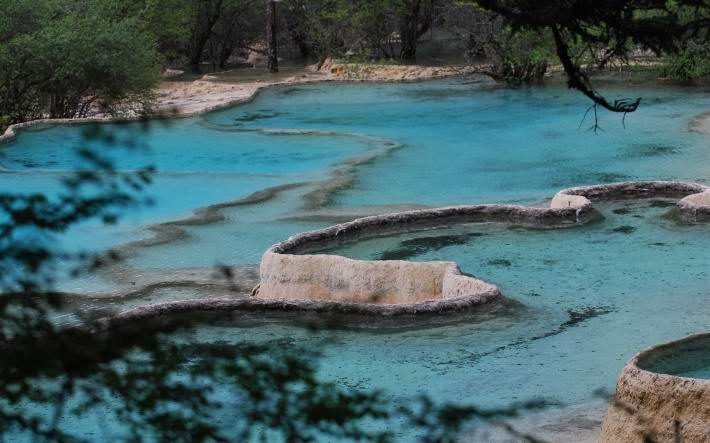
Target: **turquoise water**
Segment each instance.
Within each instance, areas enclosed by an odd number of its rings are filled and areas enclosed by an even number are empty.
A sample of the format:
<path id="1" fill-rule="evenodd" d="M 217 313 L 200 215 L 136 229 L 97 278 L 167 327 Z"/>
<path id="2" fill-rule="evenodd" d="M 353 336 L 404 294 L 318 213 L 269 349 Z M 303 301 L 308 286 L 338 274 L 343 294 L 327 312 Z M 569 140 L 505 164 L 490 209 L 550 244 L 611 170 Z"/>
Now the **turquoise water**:
<path id="1" fill-rule="evenodd" d="M 263 189 L 288 183 L 323 180 L 327 177 L 329 169 L 343 160 L 367 152 L 370 147 L 356 139 L 341 137 L 326 138 L 310 136 L 270 136 L 254 133 L 233 134 L 205 129 L 201 122 L 193 119 L 154 123 L 146 133 L 140 124 L 106 125 L 120 142 L 139 140 L 142 146 L 124 150 L 122 142 L 110 145 L 102 141 L 84 139 L 87 127 L 71 126 L 42 127 L 38 130 L 21 131 L 17 139 L 2 148 L 0 160 L 3 188 L 8 191 L 41 191 L 50 193 L 57 188 L 58 180 L 69 171 L 82 165 L 75 153 L 77 148 L 90 146 L 115 158 L 117 170 L 133 170 L 150 165 L 157 167 L 155 182 L 147 194 L 156 204 L 127 213 L 123 224 L 111 229 L 94 225 L 82 226 L 66 238 L 66 245 L 71 248 L 86 247 L 85 237 L 90 236 L 96 249 L 114 246 L 147 235 L 139 230 L 148 224 L 188 217 L 194 209 L 221 202 L 240 199 Z"/>
<path id="2" fill-rule="evenodd" d="M 706 337 L 699 337 L 685 342 L 670 349 L 660 349 L 646 356 L 639 361 L 639 367 L 654 372 L 692 378 L 706 379 L 710 379 L 710 338 Z"/>
<path id="3" fill-rule="evenodd" d="M 68 247 L 83 248 L 89 235 L 95 248 L 105 248 L 150 235 L 141 230 L 145 225 L 189 216 L 194 208 L 245 197 L 267 187 L 296 182 L 311 182 L 312 186 L 252 207 L 226 210 L 230 223 L 187 229 L 196 241 L 157 248 L 136 257 L 136 268 L 210 266 L 220 261 L 238 264 L 255 263 L 268 245 L 298 231 L 323 226 L 343 219 L 339 212 L 352 217 L 365 213 L 388 211 L 389 205 L 440 205 L 489 202 L 539 203 L 566 186 L 634 179 L 673 179 L 706 180 L 710 159 L 707 138 L 687 131 L 688 121 L 707 107 L 707 95 L 694 90 L 673 89 L 609 90 L 612 96 L 643 95 L 644 107 L 627 118 L 625 130 L 618 115 L 600 113 L 603 130 L 596 135 L 577 128 L 586 108 L 586 99 L 561 87 L 512 90 L 492 87 L 488 82 L 452 80 L 400 85 L 312 85 L 266 90 L 252 103 L 199 117 L 155 124 L 146 135 L 139 125 L 108 125 L 118 130 L 119 138 L 137 134 L 147 149 L 120 156 L 119 166 L 130 169 L 153 163 L 160 170 L 150 193 L 157 205 L 130 213 L 118 227 L 83 226 L 67 238 Z M 58 126 L 20 132 L 20 137 L 4 149 L 0 165 L 13 172 L 4 175 L 5 189 L 49 190 L 59 174 L 77 163 L 70 148 L 82 145 L 81 127 Z M 327 179 L 332 168 L 346 160 L 380 152 L 385 141 L 397 144 L 397 148 L 353 169 L 353 182 L 332 195 L 327 215 L 303 210 L 303 196 Z M 252 132 L 262 129 L 293 131 L 286 135 Z M 375 142 L 362 136 L 380 137 Z"/>
<path id="4" fill-rule="evenodd" d="M 693 378 L 706 379 L 710 379 L 710 362 L 705 359 L 702 364 L 697 367 L 690 370 L 683 371 L 672 375 L 677 375 L 685 377 Z M 683 355 L 679 358 L 688 358 L 688 355 Z"/>
<path id="5" fill-rule="evenodd" d="M 662 200 L 600 204 L 605 220 L 582 227 L 558 230 L 533 230 L 491 225 L 471 225 L 443 230 L 433 230 L 365 241 L 332 250 L 347 256 L 366 259 L 403 258 L 414 260 L 455 260 L 463 270 L 496 284 L 506 296 L 522 303 L 524 307 L 505 318 L 432 330 L 378 338 L 351 352 L 363 352 L 355 360 L 368 367 L 355 370 L 360 374 L 378 372 L 372 366 L 388 366 L 393 377 L 415 371 L 426 375 L 407 385 L 411 394 L 423 387 L 445 398 L 474 398 L 486 404 L 545 395 L 569 404 L 590 400 L 596 388 L 612 389 L 619 370 L 626 360 L 637 351 L 672 337 L 680 337 L 707 327 L 709 292 L 710 226 L 683 226 L 664 216 L 669 209 Z M 376 377 L 371 381 L 385 385 L 394 380 Z M 408 358 L 397 350 L 409 343 Z"/>
<path id="6" fill-rule="evenodd" d="M 687 131 L 689 119 L 709 108 L 708 95 L 695 89 L 611 89 L 612 96 L 644 96 L 643 107 L 627 117 L 625 130 L 618 115 L 600 114 L 603 132 L 596 134 L 577 129 L 587 104 L 583 98 L 560 87 L 508 90 L 475 81 L 452 80 L 412 84 L 388 85 L 341 84 L 269 89 L 250 104 L 154 128 L 141 138 L 151 149 L 120 158 L 120 166 L 129 170 L 153 162 L 160 170 L 152 193 L 157 205 L 129 214 L 118 227 L 81 226 L 64 239 L 69 248 L 86 247 L 86 237 L 96 249 L 151 235 L 141 229 L 149 224 L 189 216 L 194 208 L 244 197 L 268 187 L 297 182 L 308 182 L 259 203 L 225 209 L 225 222 L 185 228 L 190 238 L 138 251 L 128 264 L 136 270 L 205 267 L 219 263 L 254 265 L 267 246 L 297 232 L 321 227 L 363 214 L 387 211 L 397 206 L 509 202 L 539 205 L 566 186 L 636 179 L 681 179 L 705 182 L 710 175 L 710 138 Z M 292 346 L 324 348 L 321 375 L 349 387 L 385 389 L 393 400 L 424 393 L 441 400 L 469 402 L 492 406 L 544 396 L 572 405 L 592 401 L 595 388 L 612 389 L 623 362 L 640 349 L 708 328 L 710 226 L 683 226 L 667 215 L 672 202 L 661 200 L 600 204 L 605 219 L 589 225 L 561 230 L 530 230 L 497 225 L 472 225 L 374 239 L 337 248 L 334 252 L 357 258 L 447 259 L 457 261 L 463 270 L 498 285 L 513 304 L 477 314 L 457 316 L 440 324 L 435 320 L 409 320 L 404 328 L 389 323 L 379 332 L 369 320 L 366 328 L 351 324 L 342 329 L 313 332 L 289 318 L 252 318 L 205 324 L 188 339 L 199 341 L 264 341 L 287 338 Z M 68 148 L 80 144 L 80 127 L 53 127 L 22 132 L 16 141 L 6 146 L 0 164 L 9 171 L 0 176 L 5 189 L 50 190 L 55 179 L 75 164 Z M 337 166 L 347 179 L 320 207 L 307 197 L 325 186 Z M 118 309 L 171 298 L 169 288 L 143 299 L 111 302 Z M 66 287 L 111 287 L 112 281 L 86 283 L 68 282 Z M 184 289 L 174 292 L 175 299 L 200 297 L 199 291 Z M 371 156 L 367 162 L 349 168 L 348 160 Z M 134 125 L 113 126 L 129 134 L 138 132 Z M 259 129 L 290 130 L 287 135 L 255 131 Z"/>
<path id="7" fill-rule="evenodd" d="M 405 144 L 404 148 L 359 170 L 357 186 L 338 195 L 337 206 L 346 207 L 377 204 L 412 203 L 437 205 L 470 202 L 530 201 L 549 197 L 560 188 L 590 183 L 638 178 L 706 178 L 709 155 L 707 139 L 687 131 L 688 120 L 708 106 L 708 94 L 676 89 L 608 90 L 612 97 L 643 96 L 644 104 L 639 113 L 628 116 L 625 131 L 619 115 L 602 113 L 600 122 L 604 130 L 595 135 L 585 131 L 590 121 L 577 130 L 588 104 L 582 96 L 561 87 L 519 89 L 491 88 L 490 84 L 455 81 L 440 81 L 405 85 L 315 85 L 268 91 L 252 104 L 208 115 L 207 120 L 218 124 L 275 128 L 312 128 L 365 133 L 394 139 Z M 262 109 L 278 110 L 278 115 L 246 123 L 237 120 L 246 114 L 253 115 Z"/>
<path id="8" fill-rule="evenodd" d="M 339 212 L 354 216 L 369 212 L 367 206 L 382 206 L 385 213 L 390 205 L 441 205 L 492 202 L 539 203 L 568 186 L 636 179 L 672 179 L 705 180 L 709 173 L 710 151 L 706 137 L 687 131 L 687 122 L 708 104 L 707 95 L 671 89 L 610 92 L 617 95 L 642 94 L 646 103 L 640 112 L 628 117 L 625 130 L 618 115 L 600 114 L 604 130 L 596 135 L 577 128 L 586 108 L 584 99 L 562 88 L 512 90 L 492 88 L 489 84 L 460 81 L 439 81 L 419 84 L 393 85 L 314 85 L 265 91 L 255 102 L 202 117 L 212 131 L 240 138 L 248 128 L 299 129 L 373 135 L 398 142 L 403 146 L 355 169 L 353 184 L 334 194 L 326 214 L 317 213 L 319 223 L 300 224 L 305 215 L 298 198 L 289 198 L 286 206 L 274 201 L 249 210 L 226 211 L 235 222 L 189 230 L 199 241 L 155 249 L 136 258 L 135 267 L 209 266 L 215 262 L 256 263 L 265 247 L 305 228 L 312 229 L 340 221 Z"/>

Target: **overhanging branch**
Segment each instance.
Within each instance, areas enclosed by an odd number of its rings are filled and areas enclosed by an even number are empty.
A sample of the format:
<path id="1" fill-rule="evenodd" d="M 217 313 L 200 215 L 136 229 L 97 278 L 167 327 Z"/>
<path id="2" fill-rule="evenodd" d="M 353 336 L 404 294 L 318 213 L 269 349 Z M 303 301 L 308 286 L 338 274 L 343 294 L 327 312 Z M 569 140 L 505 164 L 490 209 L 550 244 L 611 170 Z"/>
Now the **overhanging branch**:
<path id="1" fill-rule="evenodd" d="M 568 78 L 568 86 L 581 92 L 596 104 L 612 112 L 625 113 L 634 112 L 638 107 L 641 101 L 641 97 L 634 99 L 624 99 L 616 100 L 612 103 L 610 102 L 593 88 L 587 76 L 578 65 L 574 63 L 569 53 L 569 48 L 562 35 L 562 32 L 557 25 L 550 26 L 554 40 L 556 49 L 556 53 L 561 63 Z"/>

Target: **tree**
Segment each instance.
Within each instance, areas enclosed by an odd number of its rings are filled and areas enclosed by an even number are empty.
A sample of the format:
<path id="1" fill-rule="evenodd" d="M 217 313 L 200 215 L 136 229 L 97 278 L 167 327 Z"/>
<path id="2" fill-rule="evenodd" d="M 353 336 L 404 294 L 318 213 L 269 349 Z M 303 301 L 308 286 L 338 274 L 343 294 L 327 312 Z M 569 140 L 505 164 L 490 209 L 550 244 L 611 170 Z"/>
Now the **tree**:
<path id="1" fill-rule="evenodd" d="M 50 12 L 46 3 L 39 0 L 25 2 L 17 0 L 7 2 L 0 17 L 0 118 L 0 130 L 4 130 L 6 125 L 32 118 L 41 114 L 41 102 L 36 90 L 36 86 L 39 79 L 32 78 L 30 65 L 33 61 L 33 57 L 24 49 L 23 44 L 12 44 L 18 40 L 27 40 L 26 36 L 40 27 L 42 22 L 46 20 Z"/>
<path id="2" fill-rule="evenodd" d="M 210 51 L 210 59 L 213 65 L 221 68 L 225 68 L 229 59 L 237 49 L 248 47 L 252 41 L 256 40 L 263 36 L 264 20 L 261 0 L 243 0 L 236 2 L 232 2 L 227 4 L 222 15 L 214 27 L 209 41 Z"/>
<path id="3" fill-rule="evenodd" d="M 138 31 L 153 36 L 157 44 L 157 48 L 164 60 L 169 63 L 180 61 L 184 54 L 190 35 L 191 14 L 193 9 L 191 0 L 89 0 L 85 1 L 73 0 L 60 0 L 66 4 L 74 4 L 75 13 L 79 13 L 89 5 L 100 12 L 101 17 L 120 21 L 128 19 L 133 20 Z"/>
<path id="4" fill-rule="evenodd" d="M 312 14 L 309 10 L 311 4 L 306 0 L 291 0 L 282 4 L 282 9 L 284 12 L 281 17 L 283 24 L 282 28 L 287 30 L 289 37 L 299 50 L 302 59 L 308 60 L 312 53 L 311 32 L 308 21 Z"/>
<path id="5" fill-rule="evenodd" d="M 436 9 L 438 5 L 436 0 L 399 0 L 396 10 L 399 23 L 399 28 L 398 26 L 401 47 L 400 54 L 400 60 L 408 62 L 412 62 L 416 61 L 416 55 L 418 40 L 430 29 L 435 17 Z"/>
<path id="6" fill-rule="evenodd" d="M 388 0 L 355 0 L 353 3 L 353 28 L 360 36 L 368 49 L 373 49 L 379 52 L 378 56 L 381 56 L 387 59 L 394 59 L 397 55 L 395 52 L 395 44 L 397 28 L 397 21 L 392 11 L 392 3 Z"/>
<path id="7" fill-rule="evenodd" d="M 151 103 L 153 89 L 159 80 L 159 57 L 153 36 L 136 30 L 136 22 L 132 19 L 116 20 L 102 16 L 101 11 L 90 9 L 79 12 L 72 10 L 73 3 L 61 8 L 51 8 L 46 3 L 30 14 L 31 20 L 25 22 L 28 12 L 10 18 L 11 23 L 5 23 L 0 44 L 0 114 L 7 117 L 8 124 L 46 116 L 53 118 L 86 116 L 93 107 L 111 113 L 146 107 Z M 22 9 L 10 3 L 15 11 Z"/>
<path id="8" fill-rule="evenodd" d="M 457 35 L 465 44 L 466 57 L 472 62 L 482 57 L 492 67 L 485 73 L 497 80 L 514 86 L 541 82 L 548 66 L 555 57 L 553 42 L 550 33 L 527 30 L 514 30 L 499 16 L 471 4 L 451 3 L 444 11 L 441 18 L 444 27 Z"/>
<path id="9" fill-rule="evenodd" d="M 690 40 L 678 53 L 668 56 L 660 70 L 659 74 L 663 77 L 667 77 L 673 80 L 685 83 L 690 83 L 710 77 L 710 46 L 706 43 L 698 42 Z"/>
<path id="10" fill-rule="evenodd" d="M 188 59 L 190 65 L 194 70 L 198 70 L 202 59 L 205 47 L 211 36 L 213 28 L 221 16 L 224 3 L 230 0 L 195 0 L 193 7 L 191 31 L 188 48 L 189 55 Z"/>
<path id="11" fill-rule="evenodd" d="M 385 58 L 397 58 L 405 62 L 416 62 L 416 53 L 419 39 L 429 30 L 437 18 L 444 2 L 440 0 L 355 0 L 352 5 L 353 9 L 353 27 L 363 39 L 369 43 L 370 47 L 379 50 Z M 395 47 L 398 42 L 399 50 L 395 52 Z"/>
<path id="12" fill-rule="evenodd" d="M 188 17 L 186 27 L 189 31 L 189 38 L 184 46 L 188 63 L 194 71 L 199 71 L 199 64 L 207 57 L 214 67 L 218 66 L 222 68 L 226 66 L 228 60 L 236 49 L 248 46 L 251 41 L 262 38 L 265 19 L 261 0 L 182 0 L 188 3 L 190 10 Z"/>
<path id="13" fill-rule="evenodd" d="M 345 47 L 348 34 L 352 28 L 350 24 L 350 7 L 346 0 L 293 0 L 282 4 L 280 9 L 284 11 L 282 14 L 286 30 L 298 47 L 303 57 L 315 57 L 321 62 L 329 56 L 334 55 Z"/>
<path id="14" fill-rule="evenodd" d="M 267 0 L 266 5 L 266 30 L 267 52 L 267 63 L 269 72 L 274 73 L 278 72 L 278 52 L 277 54 L 278 44 L 277 38 L 278 32 L 278 24 L 276 1 L 274 0 Z"/>
<path id="15" fill-rule="evenodd" d="M 580 61 L 586 57 L 602 67 L 613 58 L 625 58 L 632 47 L 648 48 L 659 54 L 677 52 L 681 41 L 704 33 L 710 23 L 707 17 L 710 10 L 710 3 L 705 0 L 544 0 L 472 0 L 478 5 L 503 17 L 513 30 L 525 29 L 541 32 L 548 32 L 552 35 L 556 54 L 563 67 L 568 79 L 568 86 L 579 91 L 592 100 L 594 107 L 599 106 L 613 112 L 626 113 L 635 111 L 640 104 L 641 98 L 609 101 L 594 88 L 588 75 L 582 68 Z M 689 10 L 694 11 L 695 19 L 685 20 L 684 16 Z M 575 47 L 585 48 L 581 53 L 572 52 Z"/>
<path id="16" fill-rule="evenodd" d="M 710 75 L 710 41 L 709 39 L 710 27 L 703 29 L 699 29 L 697 33 L 679 42 L 677 51 L 666 56 L 664 63 L 660 70 L 660 75 L 678 81 L 685 83 L 691 83 L 697 80 L 707 79 Z M 700 17 L 708 18 L 707 11 L 699 11 L 693 8 L 681 8 L 679 14 L 684 23 L 692 23 Z"/>

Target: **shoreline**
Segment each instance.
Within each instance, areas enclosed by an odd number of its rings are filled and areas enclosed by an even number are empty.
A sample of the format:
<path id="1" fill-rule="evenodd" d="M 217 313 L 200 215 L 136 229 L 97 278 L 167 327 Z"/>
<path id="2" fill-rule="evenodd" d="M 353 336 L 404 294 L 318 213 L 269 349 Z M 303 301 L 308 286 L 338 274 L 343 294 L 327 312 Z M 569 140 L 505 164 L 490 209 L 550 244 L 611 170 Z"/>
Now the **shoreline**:
<path id="1" fill-rule="evenodd" d="M 181 118 L 199 115 L 253 101 L 263 89 L 275 87 L 287 87 L 301 84 L 335 82 L 356 82 L 395 83 L 424 81 L 476 74 L 481 75 L 484 65 L 433 67 L 410 65 L 367 65 L 330 62 L 319 71 L 305 69 L 302 74 L 264 81 L 259 80 L 246 82 L 221 82 L 219 77 L 208 75 L 192 82 L 165 81 L 160 90 L 164 91 L 156 108 L 157 112 L 146 116 L 122 117 L 95 116 L 78 119 L 39 119 L 10 126 L 0 138 L 0 144 L 15 137 L 17 129 L 46 124 L 69 124 L 106 123 L 170 117 Z M 281 191 L 311 185 L 321 185 L 304 195 L 303 209 L 311 211 L 325 207 L 333 193 L 353 182 L 353 169 L 399 147 L 395 141 L 361 134 L 339 133 L 326 133 L 325 135 L 361 138 L 364 142 L 382 146 L 357 157 L 346 159 L 333 167 L 326 180 L 315 183 L 289 183 L 262 190 L 240 199 L 226 201 L 194 209 L 189 216 L 148 225 L 143 230 L 153 235 L 124 243 L 112 248 L 130 256 L 138 249 L 170 243 L 178 239 L 187 237 L 186 227 L 217 222 L 223 219 L 222 209 L 251 203 L 252 197 L 277 194 Z M 692 120 L 710 125 L 710 111 L 699 116 Z M 272 131 L 284 135 L 301 135 L 301 131 L 296 130 Z M 256 128 L 242 128 L 237 132 L 273 132 Z M 161 112 L 175 106 L 176 113 L 169 115 Z M 125 265 L 118 265 L 119 274 L 125 274 Z M 693 211 L 693 207 L 688 207 L 687 212 Z M 710 134 L 710 126 L 705 130 Z"/>
<path id="2" fill-rule="evenodd" d="M 258 95 L 260 91 L 270 88 L 316 83 L 339 82 L 403 83 L 424 81 L 470 75 L 485 75 L 480 66 L 470 65 L 461 67 L 449 66 L 436 68 L 416 65 L 361 65 L 333 63 L 322 67 L 320 71 L 306 68 L 301 74 L 273 80 L 268 79 L 244 82 L 229 82 L 219 81 L 218 75 L 205 75 L 200 79 L 190 82 L 182 82 L 164 79 L 156 91 L 158 96 L 154 109 L 144 115 L 134 115 L 112 116 L 100 114 L 81 118 L 45 118 L 32 120 L 11 125 L 0 136 L 0 145 L 16 138 L 18 130 L 45 124 L 72 124 L 113 123 L 171 118 L 188 118 L 252 102 Z"/>

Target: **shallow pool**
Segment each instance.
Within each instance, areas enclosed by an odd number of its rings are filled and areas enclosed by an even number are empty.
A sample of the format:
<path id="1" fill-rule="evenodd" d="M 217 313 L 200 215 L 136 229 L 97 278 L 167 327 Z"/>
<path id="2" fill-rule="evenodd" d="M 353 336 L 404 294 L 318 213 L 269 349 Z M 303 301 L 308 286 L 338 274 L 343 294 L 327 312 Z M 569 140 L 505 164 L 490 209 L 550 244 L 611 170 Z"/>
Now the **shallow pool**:
<path id="1" fill-rule="evenodd" d="M 663 347 L 645 355 L 639 359 L 638 366 L 642 369 L 658 373 L 693 378 L 710 379 L 710 339 L 706 335 L 685 340 L 671 347 Z"/>
<path id="2" fill-rule="evenodd" d="M 621 116 L 601 113 L 602 133 L 588 133 L 589 120 L 578 127 L 588 104 L 580 95 L 560 87 L 503 90 L 476 79 L 390 85 L 328 84 L 270 89 L 248 104 L 203 116 L 157 125 L 146 136 L 131 125 L 114 125 L 121 132 L 139 135 L 151 149 L 120 158 L 120 167 L 130 169 L 152 162 L 160 171 L 152 191 L 157 205 L 129 215 L 118 227 L 80 226 L 64 239 L 69 248 L 85 247 L 87 235 L 99 249 L 150 235 L 142 229 L 150 224 L 187 217 L 198 207 L 240 199 L 267 188 L 292 183 L 303 184 L 252 203 L 222 209 L 226 219 L 218 223 L 183 227 L 190 236 L 164 245 L 138 250 L 127 264 L 136 270 L 208 267 L 218 263 L 253 266 L 268 246 L 292 234 L 363 215 L 415 207 L 454 204 L 510 202 L 539 205 L 563 187 L 635 179 L 679 179 L 706 182 L 710 174 L 710 138 L 687 131 L 689 120 L 709 107 L 708 95 L 694 90 L 663 88 L 609 89 L 613 97 L 643 96 L 643 106 L 622 125 Z M 406 328 L 349 328 L 312 332 L 292 320 L 251 318 L 245 323 L 235 320 L 202 326 L 191 338 L 199 341 L 288 339 L 293 346 L 314 347 L 329 339 L 321 365 L 322 376 L 357 388 L 383 388 L 396 400 L 423 392 L 442 400 L 473 402 L 489 406 L 542 397 L 577 405 L 592 400 L 596 388 L 612 389 L 620 368 L 634 353 L 650 345 L 706 329 L 710 309 L 710 226 L 680 224 L 667 214 L 672 203 L 666 200 L 617 201 L 598 205 L 606 218 L 585 226 L 553 230 L 538 230 L 483 224 L 391 236 L 338 247 L 329 252 L 365 259 L 454 260 L 467 272 L 498 285 L 511 304 L 485 313 L 461 316 L 443 323 L 411 321 Z M 21 132 L 18 139 L 3 148 L 3 189 L 50 191 L 56 178 L 75 165 L 69 149 L 80 144 L 81 127 L 57 126 Z M 170 290 L 164 290 L 143 302 L 171 299 Z M 179 289 L 174 298 L 191 298 L 191 290 Z M 65 290 L 82 286 L 68 281 Z M 111 287 L 111 280 L 91 287 Z M 125 307 L 141 303 L 133 298 Z"/>

